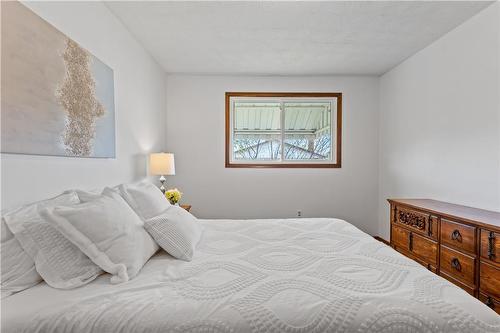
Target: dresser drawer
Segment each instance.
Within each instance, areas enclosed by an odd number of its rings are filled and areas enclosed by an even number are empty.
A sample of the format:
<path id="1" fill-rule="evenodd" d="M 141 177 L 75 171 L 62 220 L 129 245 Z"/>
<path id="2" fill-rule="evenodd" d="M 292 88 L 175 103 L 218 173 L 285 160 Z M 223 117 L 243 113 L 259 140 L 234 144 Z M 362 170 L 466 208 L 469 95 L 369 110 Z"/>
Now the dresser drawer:
<path id="1" fill-rule="evenodd" d="M 443 219 L 441 219 L 441 243 L 453 248 L 468 252 L 474 254 L 476 246 L 475 227 L 470 226 L 463 224 Z"/>
<path id="2" fill-rule="evenodd" d="M 500 269 L 490 264 L 481 261 L 480 266 L 480 290 L 485 293 L 488 294 L 497 299 L 500 299 Z"/>
<path id="3" fill-rule="evenodd" d="M 428 269 L 434 272 L 435 272 L 435 268 L 434 270 L 432 270 L 432 266 L 428 263 L 420 259 L 416 256 L 408 252 L 407 248 L 399 247 L 395 246 L 397 247 L 395 249 L 402 254 L 418 263 Z"/>
<path id="4" fill-rule="evenodd" d="M 500 301 L 499 301 L 488 295 L 486 295 L 482 293 L 479 294 L 479 299 L 485 304 L 495 311 L 496 313 L 500 314 Z"/>
<path id="5" fill-rule="evenodd" d="M 396 206 L 394 210 L 393 216 L 393 220 L 395 224 L 405 226 L 411 229 L 415 232 L 429 237 L 435 239 L 437 239 L 438 222 L 437 218 L 429 214 L 399 206 Z"/>
<path id="6" fill-rule="evenodd" d="M 491 232 L 487 230 L 482 229 L 480 239 L 480 249 L 481 257 L 492 261 L 500 264 L 500 233 Z"/>
<path id="7" fill-rule="evenodd" d="M 429 264 L 436 266 L 437 264 L 437 252 L 438 248 L 437 243 L 414 232 L 404 228 L 393 225 L 392 228 L 392 238 L 393 244 L 397 247 L 401 248 L 422 260 Z"/>
<path id="8" fill-rule="evenodd" d="M 446 279 L 457 286 L 464 290 L 472 296 L 476 297 L 475 296 L 475 290 L 473 287 L 469 286 L 458 280 L 449 275 L 444 272 L 441 271 L 439 275 Z"/>
<path id="9" fill-rule="evenodd" d="M 454 278 L 464 282 L 470 285 L 475 285 L 475 267 L 476 260 L 475 258 L 442 245 L 441 244 L 440 259 L 440 271 L 444 272 Z"/>

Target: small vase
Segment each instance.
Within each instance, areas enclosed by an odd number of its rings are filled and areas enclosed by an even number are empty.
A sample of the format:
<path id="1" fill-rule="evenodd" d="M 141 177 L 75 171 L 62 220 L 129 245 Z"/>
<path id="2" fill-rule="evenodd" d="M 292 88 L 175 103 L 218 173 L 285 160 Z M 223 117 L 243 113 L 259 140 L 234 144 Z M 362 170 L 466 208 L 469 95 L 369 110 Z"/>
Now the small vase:
<path id="1" fill-rule="evenodd" d="M 179 206 L 179 203 L 178 202 L 174 204 L 175 206 Z"/>

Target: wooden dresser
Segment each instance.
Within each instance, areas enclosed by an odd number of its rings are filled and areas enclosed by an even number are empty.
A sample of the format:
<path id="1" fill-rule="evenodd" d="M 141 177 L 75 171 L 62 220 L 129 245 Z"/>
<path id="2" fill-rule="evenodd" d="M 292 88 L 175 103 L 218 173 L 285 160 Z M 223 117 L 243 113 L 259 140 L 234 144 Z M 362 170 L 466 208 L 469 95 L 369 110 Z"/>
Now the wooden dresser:
<path id="1" fill-rule="evenodd" d="M 478 298 L 500 314 L 500 213 L 473 208 L 427 199 L 388 199 L 390 206 L 391 226 L 390 245 L 399 252 L 423 265 L 430 270 L 462 288 L 472 295 Z"/>

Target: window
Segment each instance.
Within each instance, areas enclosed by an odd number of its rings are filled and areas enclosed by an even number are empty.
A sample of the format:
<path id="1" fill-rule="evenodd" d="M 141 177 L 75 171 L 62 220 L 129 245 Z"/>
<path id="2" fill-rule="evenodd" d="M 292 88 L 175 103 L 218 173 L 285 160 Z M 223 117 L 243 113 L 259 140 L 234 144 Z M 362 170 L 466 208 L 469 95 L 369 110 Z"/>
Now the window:
<path id="1" fill-rule="evenodd" d="M 339 168 L 341 164 L 341 115 L 342 93 L 242 93 L 226 92 L 226 167 L 274 167 L 289 168 L 298 167 Z"/>

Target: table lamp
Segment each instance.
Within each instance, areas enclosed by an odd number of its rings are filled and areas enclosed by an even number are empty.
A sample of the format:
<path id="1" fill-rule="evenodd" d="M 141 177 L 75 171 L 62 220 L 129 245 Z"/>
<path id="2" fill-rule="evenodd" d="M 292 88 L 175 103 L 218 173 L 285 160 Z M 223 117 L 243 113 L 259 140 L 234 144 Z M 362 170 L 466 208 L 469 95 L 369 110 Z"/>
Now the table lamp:
<path id="1" fill-rule="evenodd" d="M 174 154 L 170 153 L 151 153 L 150 156 L 149 170 L 151 175 L 159 175 L 160 177 L 159 179 L 161 184 L 160 189 L 164 194 L 166 190 L 164 184 L 166 180 L 165 175 L 175 175 L 175 167 Z"/>

